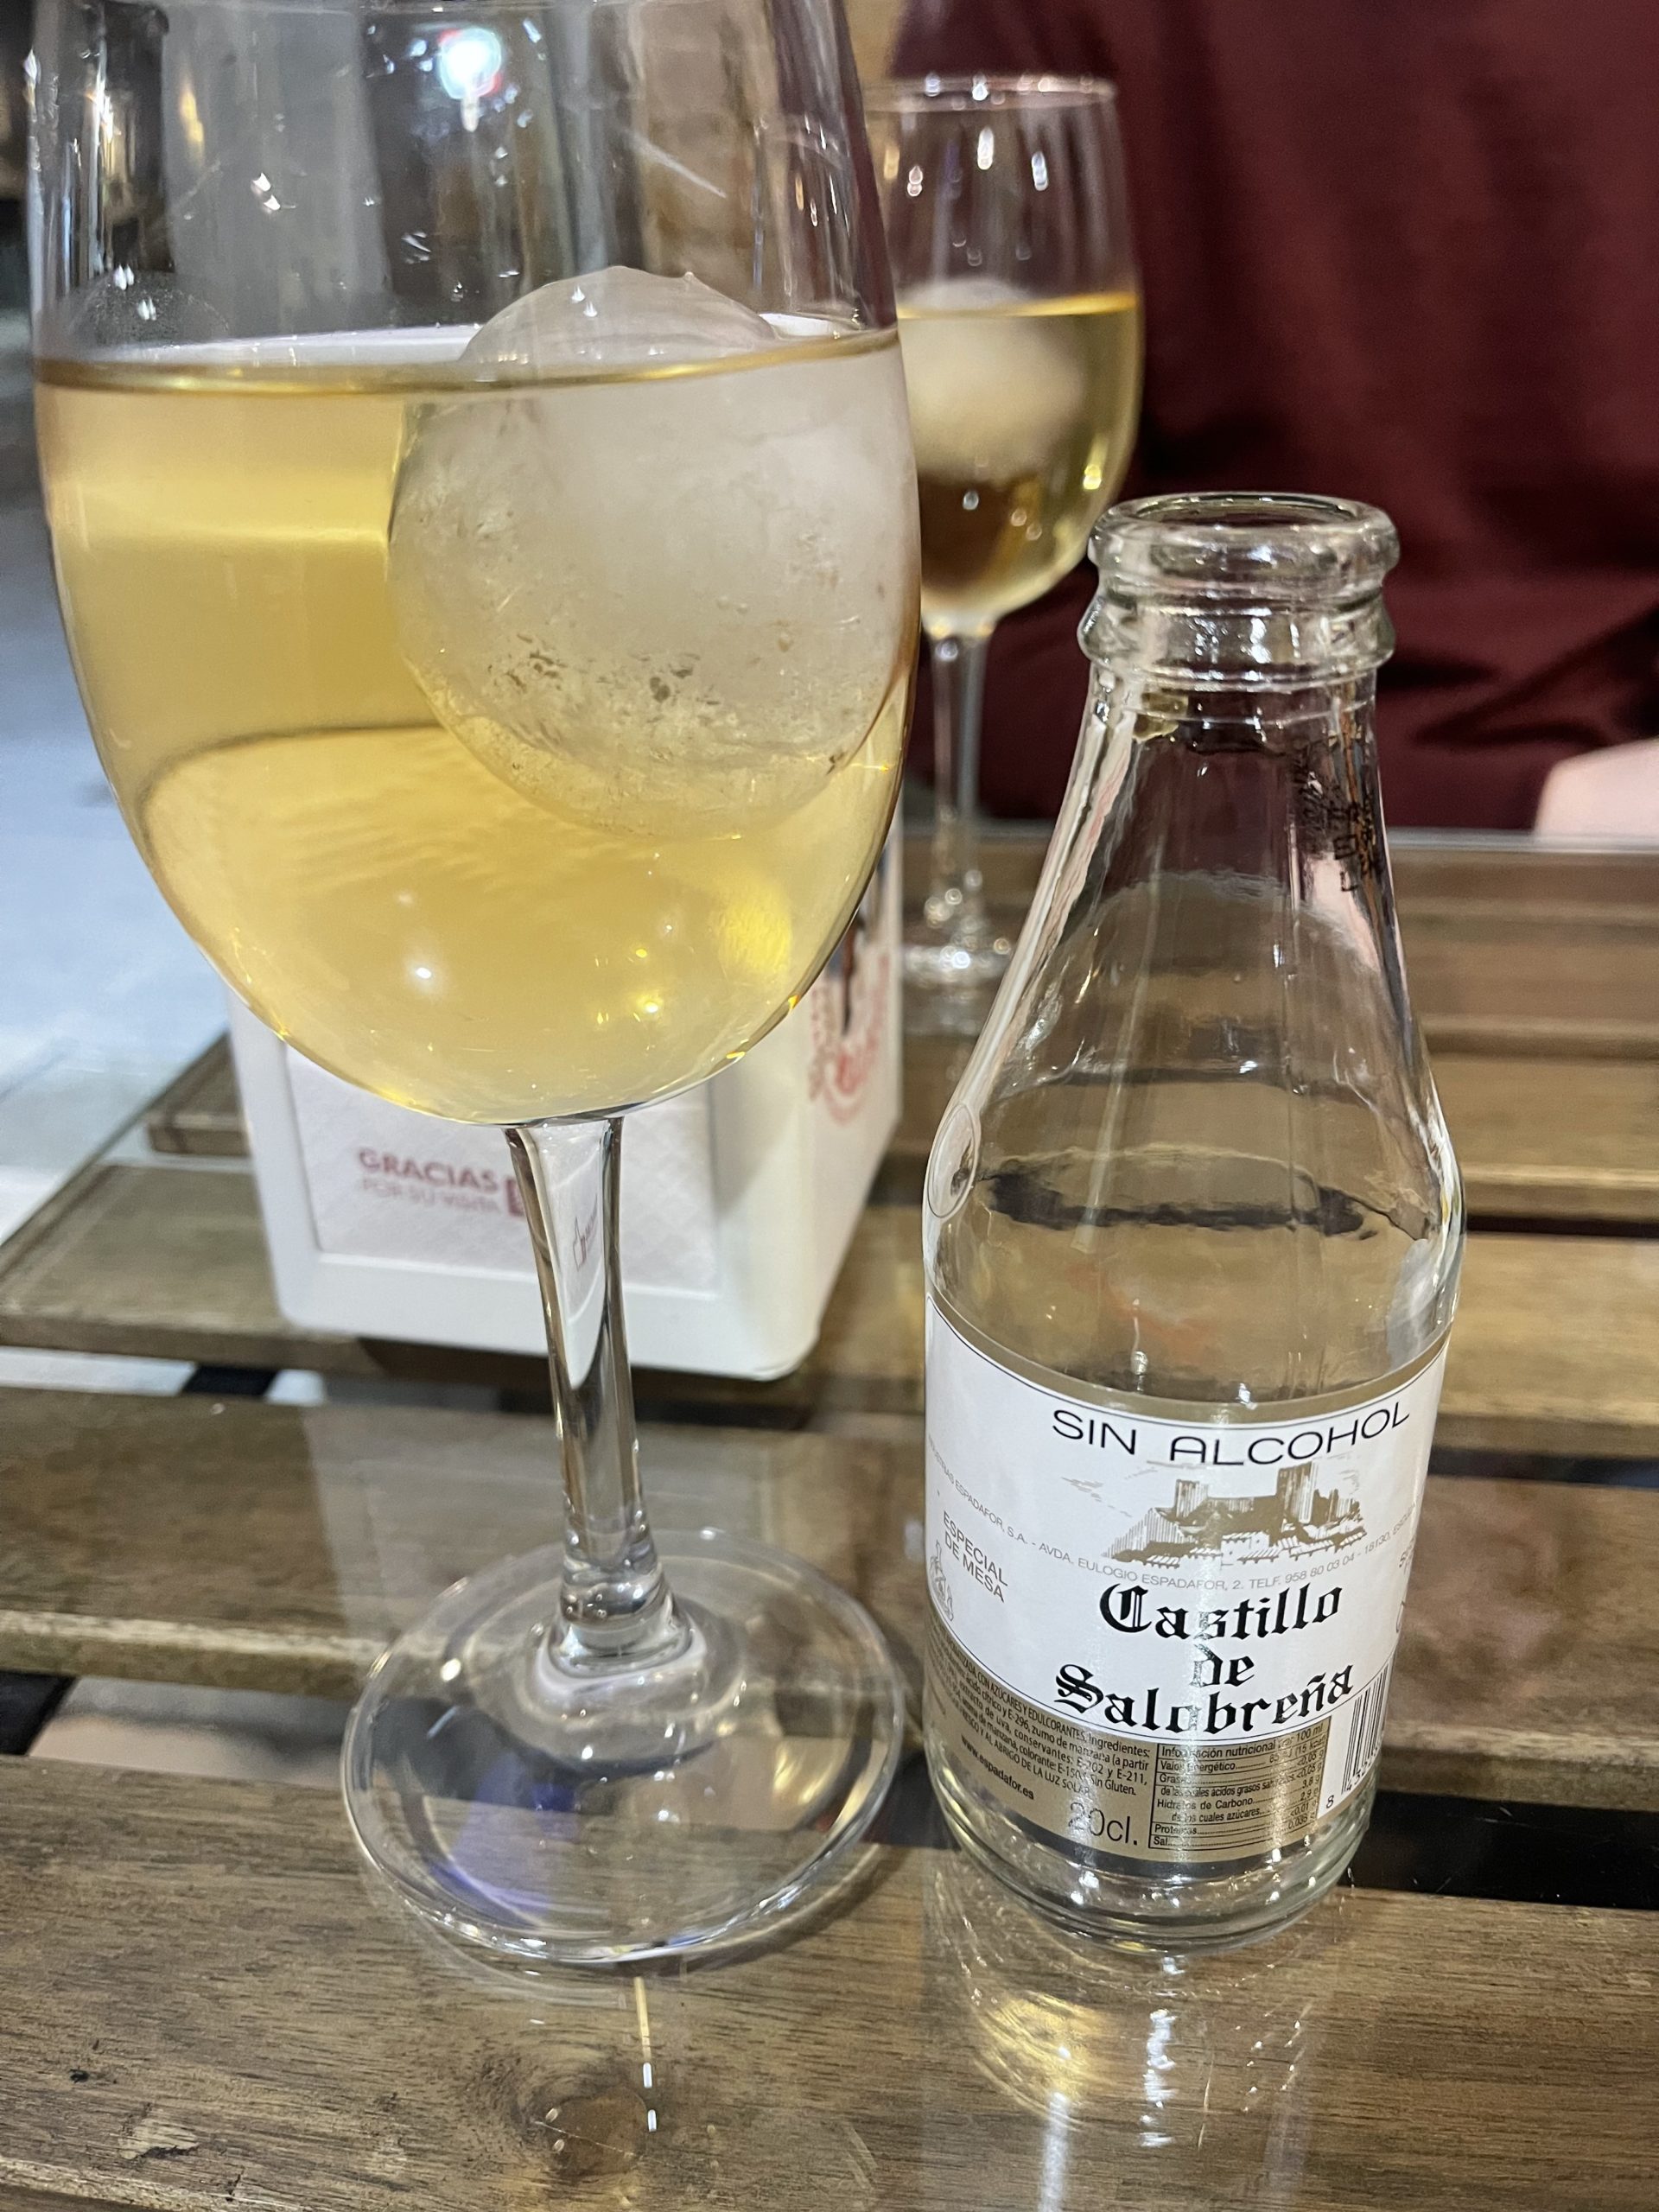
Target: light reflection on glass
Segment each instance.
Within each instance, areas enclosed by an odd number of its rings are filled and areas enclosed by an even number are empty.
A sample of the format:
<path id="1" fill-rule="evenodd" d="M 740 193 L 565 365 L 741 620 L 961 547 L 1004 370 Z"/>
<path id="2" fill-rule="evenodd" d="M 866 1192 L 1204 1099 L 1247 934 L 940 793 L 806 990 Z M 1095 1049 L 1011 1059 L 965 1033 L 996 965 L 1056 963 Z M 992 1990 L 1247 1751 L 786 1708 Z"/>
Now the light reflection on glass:
<path id="1" fill-rule="evenodd" d="M 960 2047 L 1004 2100 L 995 2129 L 1000 2153 L 1022 2164 L 1021 2198 L 1041 2212 L 1083 2212 L 1103 2201 L 1249 2204 L 1287 2212 L 1300 2203 L 1308 2119 L 1307 2061 L 1317 2046 L 1327 1998 L 1339 1997 L 1345 1901 L 1340 1892 L 1309 1918 L 1265 1941 L 1224 1953 L 1171 1957 L 1116 1951 L 1063 1932 L 1034 1915 L 957 1853 L 938 1852 L 925 1873 L 924 1927 L 931 2040 Z M 1013 2177 L 999 2159 L 999 2184 Z"/>
<path id="2" fill-rule="evenodd" d="M 1050 2097 L 1047 2126 L 1044 2136 L 1039 2212 L 1062 2212 L 1065 2202 L 1065 2182 L 1069 2164 L 1069 2147 L 1071 2118 L 1070 2100 L 1058 2089 Z"/>

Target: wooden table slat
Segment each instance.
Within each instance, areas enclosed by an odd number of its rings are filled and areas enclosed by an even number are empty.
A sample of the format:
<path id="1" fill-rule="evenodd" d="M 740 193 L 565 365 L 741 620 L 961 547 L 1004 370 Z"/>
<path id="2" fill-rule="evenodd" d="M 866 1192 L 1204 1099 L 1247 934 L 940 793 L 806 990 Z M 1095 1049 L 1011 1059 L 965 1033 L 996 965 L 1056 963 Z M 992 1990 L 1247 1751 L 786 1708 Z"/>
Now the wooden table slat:
<path id="1" fill-rule="evenodd" d="M 1659 1064 L 1638 1060 L 1571 1060 L 1443 1054 L 1436 1060 L 1437 1077 L 1463 1170 L 1468 1202 L 1472 1214 L 1649 1224 L 1659 1223 Z M 162 1154 L 225 1158 L 245 1156 L 246 1139 L 228 1046 L 221 1040 L 160 1096 L 147 1117 L 151 1147 Z M 966 1062 L 968 1047 L 955 1039 L 907 1039 L 903 1115 L 888 1159 L 914 1170 L 901 1187 L 914 1195 L 936 1130 Z"/>
<path id="2" fill-rule="evenodd" d="M 1651 851 L 1577 853 L 1503 845 L 1463 847 L 1396 839 L 1390 849 L 1415 1010 L 1434 1051 L 1506 1055 L 1659 1058 L 1659 858 Z M 1019 832 L 988 841 L 983 862 L 988 893 L 1002 918 L 1016 924 L 1032 893 L 1044 849 L 1044 839 Z M 913 899 L 926 883 L 926 841 L 913 836 L 906 841 L 906 880 Z"/>
<path id="3" fill-rule="evenodd" d="M 1441 1051 L 1436 1054 L 1436 1074 L 1474 1215 L 1659 1225 L 1659 1058 L 1580 1058 L 1535 1050 L 1526 1055 Z M 150 1142 L 161 1154 L 226 1158 L 245 1156 L 246 1139 L 228 1046 L 221 1041 L 158 1096 L 147 1118 Z M 889 1158 L 912 1169 L 906 1188 L 918 1193 L 920 1170 L 969 1052 L 958 1040 L 915 1037 L 906 1040 L 904 1110 Z"/>
<path id="4" fill-rule="evenodd" d="M 151 1148 L 163 1154 L 214 1157 L 245 1157 L 248 1151 L 247 1135 L 228 1038 L 221 1038 L 212 1045 L 157 1096 L 145 1116 L 145 1127 Z"/>
<path id="5" fill-rule="evenodd" d="M 1645 926 L 1659 915 L 1659 852 L 1650 846 L 1576 850 L 1510 839 L 1459 839 L 1406 831 L 1389 837 L 1389 855 L 1397 897 L 1402 910 L 1522 911 L 1567 921 L 1624 919 Z M 988 824 L 980 851 L 988 898 L 1001 909 L 1021 909 L 1030 901 L 1049 840 L 1046 824 Z M 930 838 L 924 827 L 906 834 L 904 874 L 907 902 L 918 906 L 928 880 Z"/>
<path id="6" fill-rule="evenodd" d="M 1466 1200 L 1472 1217 L 1659 1226 L 1659 1059 L 1599 1059 L 1436 1053 L 1435 1075 L 1464 1177 Z M 922 1168 L 969 1050 L 956 1039 L 917 1038 L 907 1040 L 903 1118 L 889 1156 L 913 1171 L 903 1186 L 889 1177 L 888 1189 L 919 1198 Z"/>
<path id="7" fill-rule="evenodd" d="M 276 1307 L 251 1178 L 245 1170 L 104 1165 L 0 1255 L 0 1342 L 45 1348 L 321 1370 L 331 1375 L 413 1374 L 539 1388 L 540 1365 L 532 1360 L 358 1341 L 288 1324 Z M 1659 1455 L 1659 1240 L 1476 1233 L 1470 1240 L 1463 1296 L 1441 1406 L 1440 1439 L 1446 1446 L 1622 1456 Z M 799 1370 L 773 1384 L 643 1372 L 638 1387 L 641 1406 L 663 1416 L 716 1408 L 744 1418 L 799 1419 L 844 1410 L 915 1414 L 921 1405 L 922 1283 L 918 1218 L 911 1207 L 873 1206 L 861 1221 L 813 1354 Z"/>
<path id="8" fill-rule="evenodd" d="M 16 1391 L 9 1395 L 0 1473 L 9 1541 L 0 1559 L 0 1666 L 347 1695 L 385 1641 L 449 1580 L 499 1556 L 545 1541 L 556 1510 L 551 1429 L 544 1420 L 386 1408 L 314 1408 Z M 1651 1561 L 1659 1548 L 1659 1492 L 1535 1482 L 1431 1478 L 1390 1714 L 1387 1777 L 1420 1789 L 1659 1809 L 1659 1618 L 1650 1602 Z M 924 1618 L 920 1442 L 715 1428 L 646 1428 L 643 1449 L 653 1507 L 664 1528 L 719 1524 L 805 1555 L 872 1608 L 917 1682 Z"/>
<path id="9" fill-rule="evenodd" d="M 11 1762 L 0 1779 L 0 1840 L 10 1923 L 0 1956 L 0 2207 L 95 2203 L 169 2212 L 353 2212 L 407 2202 L 463 2212 L 523 2212 L 565 2202 L 643 2212 L 850 2206 L 864 2212 L 1232 2211 L 1246 2202 L 1313 2212 L 1456 2212 L 1500 2202 L 1507 2212 L 1643 2212 L 1652 2204 L 1652 2077 L 1659 2053 L 1659 1916 L 1348 1891 L 1272 1942 L 1181 1968 L 1080 1953 L 993 1891 L 955 1853 L 877 1853 L 864 1896 L 785 1947 L 696 1973 L 483 1985 L 418 1943 L 366 1897 L 332 1795 Z"/>

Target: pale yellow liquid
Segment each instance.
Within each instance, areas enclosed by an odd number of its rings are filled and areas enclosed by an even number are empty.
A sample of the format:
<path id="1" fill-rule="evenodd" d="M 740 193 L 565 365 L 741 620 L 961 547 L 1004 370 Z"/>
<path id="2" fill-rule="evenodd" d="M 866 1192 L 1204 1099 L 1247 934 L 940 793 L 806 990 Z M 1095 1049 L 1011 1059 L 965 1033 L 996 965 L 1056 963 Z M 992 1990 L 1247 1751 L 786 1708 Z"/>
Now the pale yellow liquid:
<path id="1" fill-rule="evenodd" d="M 963 283 L 931 286 L 900 302 L 900 329 L 913 426 L 920 496 L 924 622 L 937 635 L 976 630 L 1041 595 L 1082 558 L 1091 527 L 1122 482 L 1134 443 L 1141 385 L 1141 326 L 1139 298 L 1128 291 L 1062 298 L 995 297 L 997 289 Z M 953 292 L 978 303 L 951 307 Z"/>
<path id="2" fill-rule="evenodd" d="M 695 713 L 659 730 L 595 677 L 565 728 L 465 717 L 464 740 L 438 719 L 411 665 L 387 568 L 395 486 L 423 426 L 527 404 L 524 392 L 424 382 L 406 370 L 175 372 L 48 368 L 39 395 L 40 436 L 62 599 L 82 690 L 106 766 L 143 854 L 189 931 L 255 1011 L 314 1059 L 390 1099 L 460 1121 L 507 1122 L 621 1108 L 701 1078 L 746 1049 L 796 1001 L 844 926 L 885 833 L 898 784 L 915 626 L 914 543 L 902 470 L 894 480 L 889 564 L 837 662 L 811 661 L 812 681 L 780 696 L 792 717 L 785 754 L 722 706 L 731 623 L 697 672 Z M 894 451 L 906 434 L 892 341 L 804 346 L 702 374 L 535 389 L 531 429 L 569 437 L 592 464 L 611 438 L 640 512 L 659 474 L 652 456 L 756 387 L 747 411 L 778 420 L 766 388 L 806 375 L 801 404 L 821 419 L 826 391 L 847 402 L 849 424 L 895 416 Z M 676 583 L 673 558 L 631 560 L 595 512 L 590 534 L 563 533 L 567 563 L 610 559 L 593 601 L 636 639 Z M 768 699 L 771 661 L 793 641 L 752 636 L 728 699 Z M 575 632 L 602 677 L 607 648 L 601 619 L 586 607 Z M 442 551 L 475 645 L 480 613 L 462 591 L 466 545 Z M 546 608 L 527 572 L 515 620 L 532 639 Z M 725 743 L 709 786 L 700 777 L 696 734 L 707 724 Z"/>

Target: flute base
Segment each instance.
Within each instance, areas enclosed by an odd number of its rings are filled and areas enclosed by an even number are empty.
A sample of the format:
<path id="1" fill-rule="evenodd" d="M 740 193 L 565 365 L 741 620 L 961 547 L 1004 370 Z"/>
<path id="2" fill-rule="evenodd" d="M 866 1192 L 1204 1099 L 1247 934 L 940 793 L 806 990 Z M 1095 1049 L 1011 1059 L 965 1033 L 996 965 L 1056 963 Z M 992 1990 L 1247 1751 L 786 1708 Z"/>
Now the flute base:
<path id="1" fill-rule="evenodd" d="M 902 962 L 905 987 L 905 1027 L 912 1035 L 976 1037 L 983 1026 L 1012 954 L 1011 940 L 991 931 L 963 938 L 931 930 L 925 918 L 918 921 L 903 947 Z"/>
<path id="2" fill-rule="evenodd" d="M 462 1947 L 519 1962 L 597 1967 L 725 1947 L 770 1933 L 811 1906 L 850 1872 L 895 1770 L 903 1742 L 904 1692 L 880 1633 L 861 1606 L 801 1561 L 746 1541 L 709 1532 L 663 1544 L 663 1563 L 690 1635 L 669 1659 L 578 1675 L 549 1661 L 548 1630 L 559 1620 L 559 1548 L 505 1561 L 456 1585 L 378 1662 L 348 1724 L 341 1764 L 347 1815 L 368 1868 L 411 1910 Z"/>
<path id="3" fill-rule="evenodd" d="M 921 988 L 952 992 L 995 988 L 1009 964 L 1013 946 L 1009 938 L 992 931 L 982 940 L 960 940 L 928 932 L 924 930 L 906 943 L 902 952 L 906 981 Z"/>

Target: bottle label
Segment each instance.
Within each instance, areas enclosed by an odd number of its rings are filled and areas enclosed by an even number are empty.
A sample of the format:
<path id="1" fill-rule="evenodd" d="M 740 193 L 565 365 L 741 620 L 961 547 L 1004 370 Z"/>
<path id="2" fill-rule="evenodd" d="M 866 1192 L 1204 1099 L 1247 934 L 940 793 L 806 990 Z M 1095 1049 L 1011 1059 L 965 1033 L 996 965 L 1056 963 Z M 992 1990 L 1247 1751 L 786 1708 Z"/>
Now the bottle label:
<path id="1" fill-rule="evenodd" d="M 1443 1372 L 1445 1345 L 1382 1388 L 1346 1405 L 1328 1398 L 1226 1412 L 1209 1405 L 1152 1417 L 1131 1397 L 1067 1395 L 978 1348 L 930 1300 L 927 1355 L 927 1568 L 933 1613 L 928 1671 L 929 1720 L 964 1769 L 1001 1808 L 1071 1853 L 1202 1866 L 1249 1858 L 1299 1839 L 1362 1787 L 1376 1759 Z"/>

